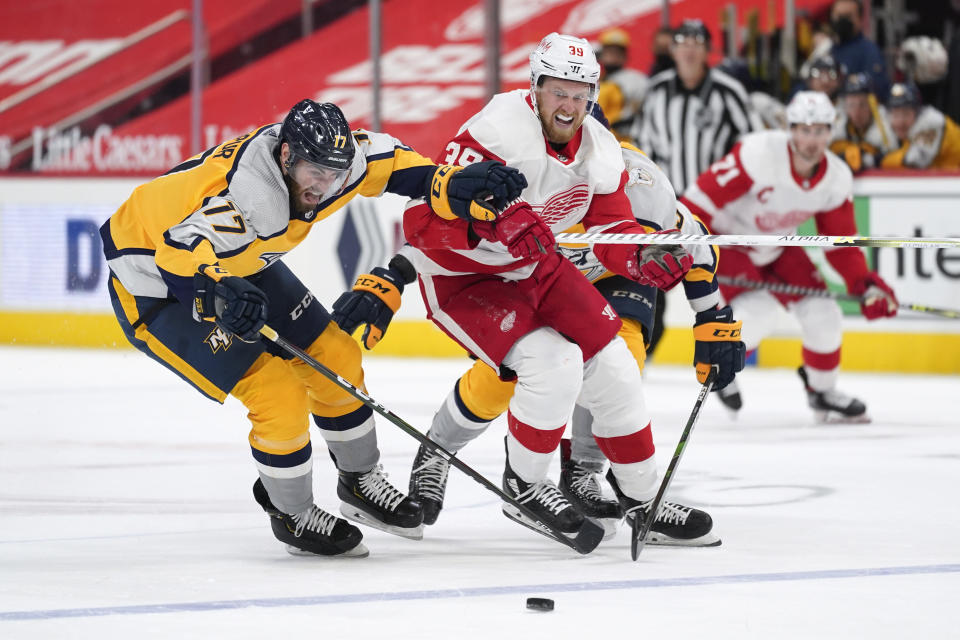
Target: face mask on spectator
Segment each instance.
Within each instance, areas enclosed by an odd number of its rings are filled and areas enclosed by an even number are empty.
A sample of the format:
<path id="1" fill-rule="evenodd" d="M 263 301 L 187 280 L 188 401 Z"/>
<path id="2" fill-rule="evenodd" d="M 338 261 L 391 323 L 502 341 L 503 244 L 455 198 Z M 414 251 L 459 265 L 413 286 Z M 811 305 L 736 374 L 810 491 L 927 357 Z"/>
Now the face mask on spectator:
<path id="1" fill-rule="evenodd" d="M 672 56 L 668 53 L 660 53 L 655 55 L 655 68 L 662 70 L 665 69 L 671 68 L 674 64 Z"/>
<path id="2" fill-rule="evenodd" d="M 854 38 L 856 34 L 855 34 L 853 21 L 847 16 L 840 16 L 834 20 L 831 25 L 840 42 L 846 42 Z"/>

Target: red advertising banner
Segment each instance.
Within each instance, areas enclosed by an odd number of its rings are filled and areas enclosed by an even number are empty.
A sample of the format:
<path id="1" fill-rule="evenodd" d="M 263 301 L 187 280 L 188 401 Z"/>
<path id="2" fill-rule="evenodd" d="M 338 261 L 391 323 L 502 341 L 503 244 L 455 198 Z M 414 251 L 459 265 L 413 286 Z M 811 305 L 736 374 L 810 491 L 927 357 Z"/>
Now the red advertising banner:
<path id="1" fill-rule="evenodd" d="M 127 104 L 189 67 L 192 41 L 189 0 L 148 3 L 119 0 L 60 0 L 52 2 L 0 2 L 0 170 L 5 169 L 13 156 L 34 148 L 33 170 L 45 170 L 45 161 L 40 146 L 55 153 L 63 146 L 73 147 L 80 130 L 72 131 L 72 125 L 103 113 L 103 120 L 117 114 L 104 113 L 106 109 Z M 204 0 L 204 14 L 210 57 L 229 51 L 278 21 L 297 14 L 301 0 Z M 130 152 L 119 158 L 75 163 L 78 172 L 137 171 L 136 163 L 128 163 Z"/>
<path id="2" fill-rule="evenodd" d="M 484 2 L 446 3 L 433 0 L 396 0 L 383 3 L 381 128 L 432 158 L 444 143 L 485 101 Z M 207 87 L 203 95 L 202 145 L 208 147 L 265 123 L 279 121 L 293 104 L 305 97 L 338 103 L 354 127 L 369 127 L 371 111 L 368 11 L 362 8 Z M 92 132 L 62 131 L 34 139 L 34 168 L 42 172 L 156 175 L 189 155 L 190 100 L 188 95 L 116 128 L 104 124 Z M 501 4 L 502 42 L 501 79 L 505 89 L 527 86 L 528 56 L 541 38 L 552 30 L 593 39 L 605 29 L 620 25 L 632 35 L 631 65 L 646 71 L 652 62 L 651 43 L 660 23 L 661 0 L 511 0 Z M 671 0 L 671 23 L 688 18 L 701 18 L 714 33 L 714 61 L 718 60 L 723 5 L 711 0 Z M 781 1 L 741 0 L 736 3 L 740 23 L 751 9 L 759 12 L 759 24 L 782 23 L 782 15 L 768 16 L 767 11 L 782 11 Z M 143 53 L 143 59 L 170 59 L 182 53 L 186 43 L 181 41 L 176 53 Z M 818 9 L 830 4 L 829 0 L 796 0 L 798 8 Z"/>

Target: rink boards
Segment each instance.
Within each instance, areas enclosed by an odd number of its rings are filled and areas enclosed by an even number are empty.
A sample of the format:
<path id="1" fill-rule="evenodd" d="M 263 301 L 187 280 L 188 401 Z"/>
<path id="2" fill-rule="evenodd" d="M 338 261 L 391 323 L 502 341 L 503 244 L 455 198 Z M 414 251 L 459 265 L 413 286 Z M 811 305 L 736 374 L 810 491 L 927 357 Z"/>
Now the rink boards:
<path id="1" fill-rule="evenodd" d="M 140 181 L 125 179 L 78 179 L 26 178 L 0 180 L 0 343 L 106 347 L 128 347 L 112 315 L 106 291 L 106 270 L 97 229 Z M 302 245 L 288 255 L 286 261 L 328 307 L 359 273 L 387 261 L 402 241 L 400 222 L 404 199 L 389 195 L 376 201 L 357 197 L 345 210 L 321 222 Z M 841 367 L 852 370 L 960 373 L 960 322 L 908 313 L 889 321 L 866 322 L 852 309 L 847 309 Z M 861 235 L 960 236 L 960 219 L 956 215 L 960 185 L 955 177 L 910 177 L 860 178 L 855 185 L 858 224 Z M 878 249 L 867 256 L 904 302 L 960 310 L 960 250 Z M 407 289 L 403 305 L 376 353 L 387 355 L 432 356 L 460 356 L 464 352 L 426 320 L 419 292 Z M 692 316 L 679 288 L 669 295 L 664 339 L 656 354 L 657 362 L 684 363 L 693 361 Z M 758 366 L 796 366 L 801 361 L 797 324 L 784 312 L 776 336 L 763 342 L 757 352 Z M 839 278 L 826 264 L 818 250 L 810 250 L 830 283 L 839 287 Z"/>

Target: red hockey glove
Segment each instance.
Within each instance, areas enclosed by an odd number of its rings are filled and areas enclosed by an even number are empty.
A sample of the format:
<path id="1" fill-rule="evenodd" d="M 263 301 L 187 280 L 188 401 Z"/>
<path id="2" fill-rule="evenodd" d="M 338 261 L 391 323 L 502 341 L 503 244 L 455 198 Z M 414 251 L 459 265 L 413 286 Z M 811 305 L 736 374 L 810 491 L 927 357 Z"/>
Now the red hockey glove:
<path id="1" fill-rule="evenodd" d="M 863 316 L 870 320 L 884 317 L 892 317 L 896 315 L 899 304 L 893 290 L 875 273 L 871 272 L 855 283 L 850 289 L 851 294 L 861 297 L 861 309 Z"/>
<path id="2" fill-rule="evenodd" d="M 636 262 L 628 260 L 626 264 L 629 276 L 640 284 L 651 285 L 663 290 L 669 290 L 681 281 L 693 264 L 693 257 L 680 245 L 641 245 L 637 252 Z M 656 233 L 675 233 L 677 230 L 665 230 Z"/>
<path id="3" fill-rule="evenodd" d="M 528 203 L 522 200 L 515 200 L 492 222 L 473 221 L 471 228 L 478 237 L 493 242 L 499 242 L 505 245 L 512 256 L 519 259 L 530 258 L 538 259 L 543 256 L 554 251 L 556 243 L 553 233 L 532 209 Z"/>

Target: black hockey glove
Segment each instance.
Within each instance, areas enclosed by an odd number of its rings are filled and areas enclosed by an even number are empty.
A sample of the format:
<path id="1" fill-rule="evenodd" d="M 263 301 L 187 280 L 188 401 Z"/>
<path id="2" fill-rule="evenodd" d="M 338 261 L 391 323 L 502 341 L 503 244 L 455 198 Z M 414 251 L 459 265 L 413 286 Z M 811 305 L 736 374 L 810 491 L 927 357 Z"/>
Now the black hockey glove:
<path id="1" fill-rule="evenodd" d="M 194 319 L 214 320 L 219 327 L 246 342 L 256 342 L 259 338 L 259 331 L 266 324 L 268 299 L 264 292 L 243 278 L 235 276 L 226 276 L 217 281 L 203 273 L 197 273 L 194 277 Z"/>
<path id="2" fill-rule="evenodd" d="M 720 390 L 732 382 L 736 374 L 744 368 L 746 350 L 741 338 L 741 321 L 734 321 L 731 306 L 716 309 L 710 309 L 696 314 L 694 329 L 695 345 L 694 363 L 698 381 L 703 385 L 712 366 L 717 368 L 717 375 L 713 390 Z"/>
<path id="3" fill-rule="evenodd" d="M 442 165 L 438 167 L 432 179 L 430 194 L 430 206 L 440 216 L 449 219 L 456 217 L 468 220 L 492 221 L 507 204 L 519 197 L 523 189 L 527 187 L 527 181 L 519 171 L 495 161 L 476 162 L 463 168 L 450 165 Z"/>
<path id="4" fill-rule="evenodd" d="M 416 278 L 416 271 L 407 259 L 399 254 L 392 258 L 387 268 L 379 267 L 374 268 L 371 273 L 358 275 L 352 291 L 343 293 L 334 303 L 333 308 L 332 319 L 345 333 L 352 334 L 360 324 L 367 324 L 361 340 L 367 350 L 372 350 L 382 338 L 393 316 L 400 306 L 404 285 L 413 282 Z"/>

